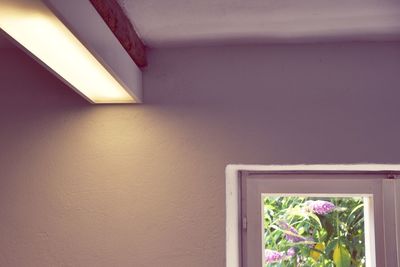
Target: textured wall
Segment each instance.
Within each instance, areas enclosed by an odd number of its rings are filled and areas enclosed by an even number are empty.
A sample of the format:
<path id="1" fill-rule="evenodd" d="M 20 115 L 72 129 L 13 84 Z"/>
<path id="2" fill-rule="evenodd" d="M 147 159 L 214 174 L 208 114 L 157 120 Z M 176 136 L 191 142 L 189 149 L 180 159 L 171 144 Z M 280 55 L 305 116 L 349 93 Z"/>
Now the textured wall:
<path id="1" fill-rule="evenodd" d="M 400 125 L 398 121 L 398 100 L 400 96 L 400 43 L 374 44 L 366 44 L 247 47 L 226 47 L 156 50 L 150 51 L 149 66 L 144 75 L 146 104 L 137 106 L 91 106 L 19 51 L 8 49 L 0 50 L 0 253 L 0 266 L 54 266 L 219 267 L 224 266 L 224 167 L 229 163 L 273 164 L 310 163 L 350 163 L 359 162 L 400 163 Z"/>

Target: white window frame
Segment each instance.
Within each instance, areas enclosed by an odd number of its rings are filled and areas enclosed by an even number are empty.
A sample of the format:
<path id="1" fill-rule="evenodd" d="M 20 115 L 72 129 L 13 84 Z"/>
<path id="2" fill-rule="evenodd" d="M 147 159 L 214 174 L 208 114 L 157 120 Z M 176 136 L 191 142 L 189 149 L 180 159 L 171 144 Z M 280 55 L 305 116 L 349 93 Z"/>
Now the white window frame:
<path id="1" fill-rule="evenodd" d="M 400 180 L 398 174 L 400 171 L 400 165 L 364 164 L 358 164 L 354 165 L 228 165 L 226 169 L 226 267 L 254 267 L 252 266 L 241 266 L 241 245 L 242 219 L 240 205 L 240 173 L 244 171 L 281 172 L 310 172 L 315 171 L 328 172 L 377 173 L 390 175 L 390 179 L 385 179 L 382 185 L 382 209 L 385 220 L 383 226 L 384 251 L 385 265 L 386 267 L 400 266 L 400 251 L 398 245 L 400 241 L 400 209 Z M 381 262 L 377 262 L 377 266 L 383 266 Z M 395 237 L 392 233 L 396 233 Z"/>

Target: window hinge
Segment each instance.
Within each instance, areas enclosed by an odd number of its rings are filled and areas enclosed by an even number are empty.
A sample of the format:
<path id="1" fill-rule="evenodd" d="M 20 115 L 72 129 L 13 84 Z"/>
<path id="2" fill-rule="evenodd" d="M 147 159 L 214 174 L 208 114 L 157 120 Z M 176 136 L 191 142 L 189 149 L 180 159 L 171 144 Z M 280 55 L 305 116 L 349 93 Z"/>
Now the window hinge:
<path id="1" fill-rule="evenodd" d="M 243 217 L 242 220 L 242 228 L 243 230 L 247 230 L 247 217 Z"/>

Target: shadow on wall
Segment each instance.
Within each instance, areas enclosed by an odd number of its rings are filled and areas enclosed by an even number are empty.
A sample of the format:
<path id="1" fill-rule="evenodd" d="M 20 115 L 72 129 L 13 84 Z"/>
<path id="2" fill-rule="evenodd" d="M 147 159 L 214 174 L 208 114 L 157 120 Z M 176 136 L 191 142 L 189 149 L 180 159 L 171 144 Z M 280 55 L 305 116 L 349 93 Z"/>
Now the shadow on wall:
<path id="1" fill-rule="evenodd" d="M 51 106 L 55 107 L 60 106 L 64 107 L 69 106 L 82 107 L 87 106 L 87 102 L 76 93 L 58 79 L 55 75 L 51 75 L 47 69 L 34 60 L 24 52 L 16 47 L 9 47 L 5 48 L 0 48 L 1 59 L 0 70 L 0 85 L 2 97 L 0 99 L 0 105 L 9 107 L 24 106 L 32 106 L 41 107 Z"/>

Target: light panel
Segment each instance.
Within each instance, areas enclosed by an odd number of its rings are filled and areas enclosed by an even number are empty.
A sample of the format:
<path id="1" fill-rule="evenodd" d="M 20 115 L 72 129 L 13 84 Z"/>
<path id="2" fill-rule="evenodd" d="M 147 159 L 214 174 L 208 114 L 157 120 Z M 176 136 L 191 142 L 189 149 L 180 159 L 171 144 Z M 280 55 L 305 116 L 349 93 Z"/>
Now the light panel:
<path id="1" fill-rule="evenodd" d="M 93 103 L 133 103 L 137 100 L 125 89 L 123 84 L 119 82 L 73 34 L 51 10 L 40 0 L 0 0 L 0 28 L 59 76 L 75 90 Z"/>

